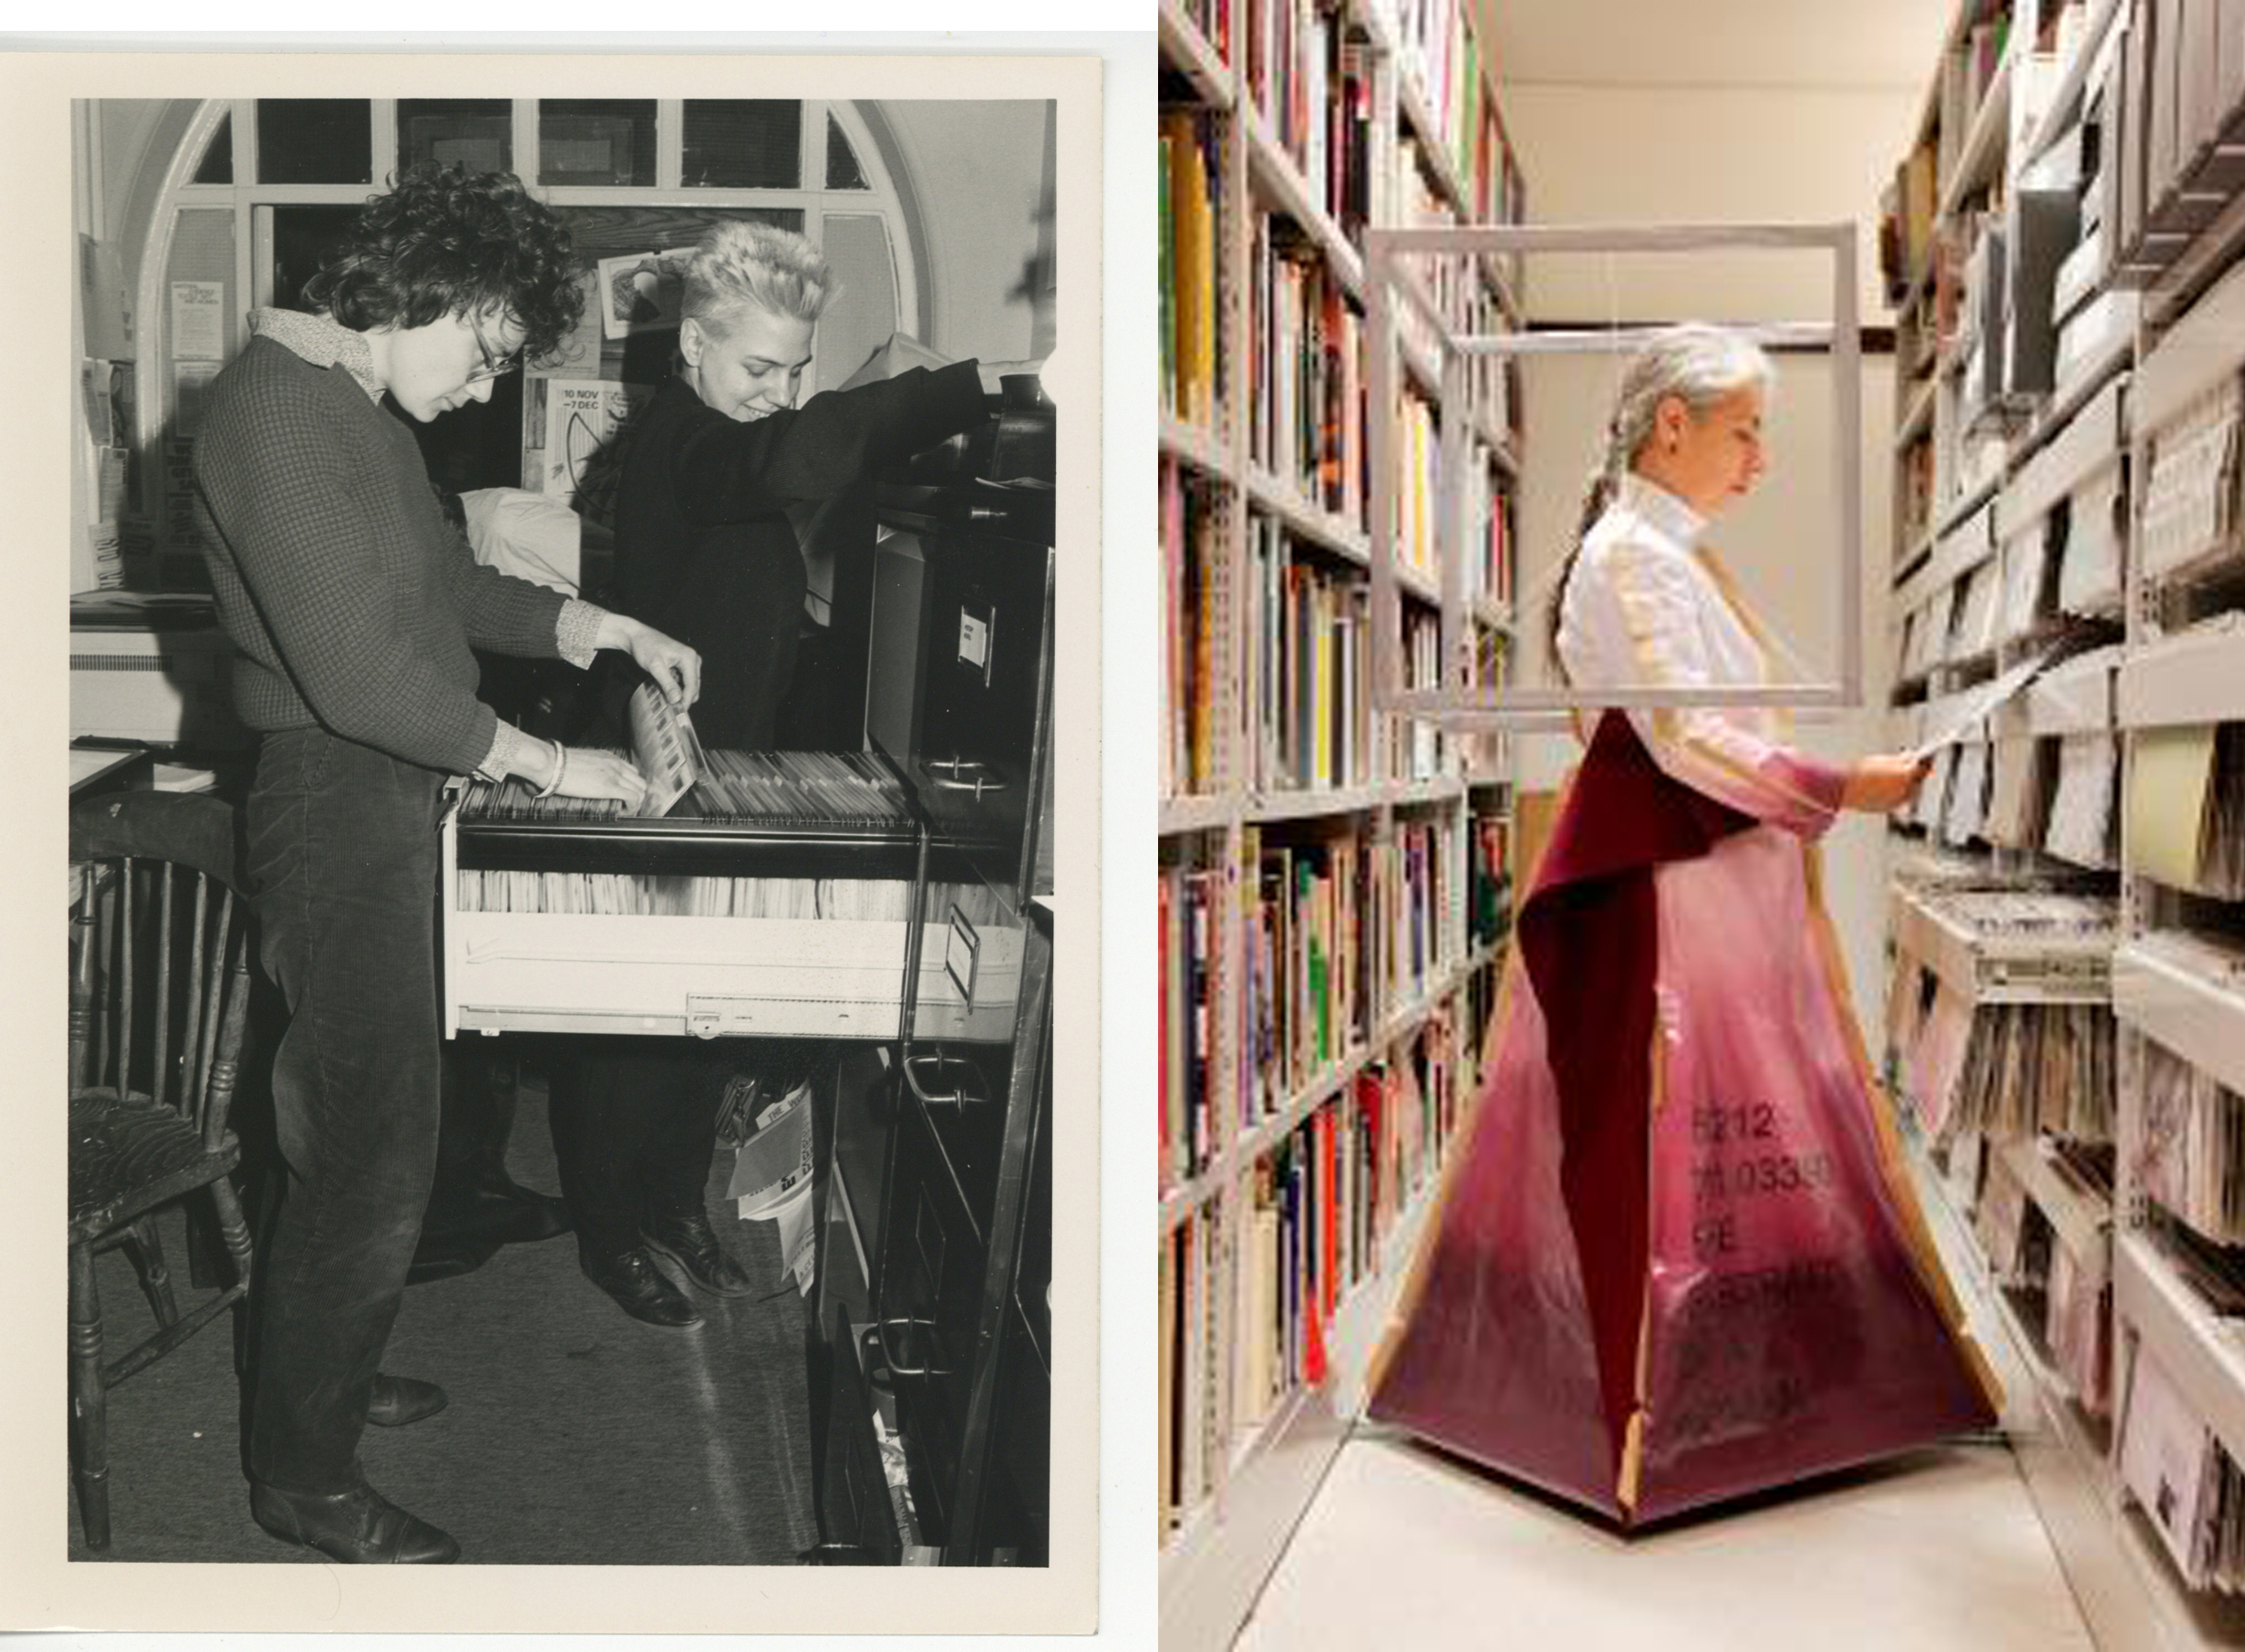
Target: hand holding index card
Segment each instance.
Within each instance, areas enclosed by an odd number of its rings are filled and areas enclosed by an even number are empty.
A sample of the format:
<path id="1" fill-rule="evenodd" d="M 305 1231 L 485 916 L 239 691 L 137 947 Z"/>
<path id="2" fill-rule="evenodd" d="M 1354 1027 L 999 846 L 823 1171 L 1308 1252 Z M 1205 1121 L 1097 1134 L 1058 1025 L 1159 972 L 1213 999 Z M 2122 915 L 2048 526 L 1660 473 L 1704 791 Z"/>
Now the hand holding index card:
<path id="1" fill-rule="evenodd" d="M 1960 743 L 1992 714 L 2023 690 L 2027 684 L 2052 661 L 2050 652 L 2013 666 L 1985 684 L 1947 701 L 1939 702 L 1929 715 L 1926 735 L 1908 754 L 1922 762 L 1946 746 Z"/>
<path id="2" fill-rule="evenodd" d="M 647 818 L 662 818 L 709 768 L 688 714 L 678 708 L 651 683 L 642 683 L 633 689 L 628 708 L 633 755 L 648 784 L 639 813 Z"/>

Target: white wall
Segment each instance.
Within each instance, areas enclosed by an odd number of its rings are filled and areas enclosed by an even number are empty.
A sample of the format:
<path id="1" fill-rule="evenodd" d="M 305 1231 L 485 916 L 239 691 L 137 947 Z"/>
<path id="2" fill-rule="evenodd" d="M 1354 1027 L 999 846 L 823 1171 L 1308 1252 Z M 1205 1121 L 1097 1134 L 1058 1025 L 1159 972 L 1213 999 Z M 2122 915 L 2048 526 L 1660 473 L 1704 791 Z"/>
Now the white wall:
<path id="1" fill-rule="evenodd" d="M 1042 101 L 941 102 L 895 99 L 879 106 L 898 144 L 928 252 L 931 314 L 922 326 L 928 344 L 953 357 L 1014 360 L 1029 358 L 1038 321 L 1040 218 L 1050 210 L 1042 198 L 1050 181 L 1045 160 L 1050 106 Z"/>
<path id="2" fill-rule="evenodd" d="M 1503 102 L 1527 183 L 1529 217 L 1536 222 L 1858 222 L 1858 305 L 1862 320 L 1883 325 L 1889 319 L 1877 294 L 1876 203 L 1918 112 L 1918 92 L 1800 91 L 1758 88 L 1618 88 L 1513 83 Z M 1837 676 L 1834 584 L 1838 567 L 1832 490 L 1830 384 L 1821 357 L 1784 356 L 1770 421 L 1771 473 L 1760 490 L 1709 532 L 1763 617 L 1824 678 Z M 1536 320 L 1822 319 L 1831 312 L 1828 256 L 1746 253 L 1534 259 L 1528 268 L 1529 311 Z M 1542 605 L 1557 561 L 1571 545 L 1596 440 L 1609 411 L 1615 357 L 1532 358 L 1526 388 L 1526 456 L 1520 540 L 1526 680 L 1543 679 Z M 1881 748 L 1887 687 L 1886 611 L 1892 364 L 1884 356 L 1865 358 L 1861 391 L 1864 707 L 1798 729 L 1799 744 L 1818 755 L 1844 760 Z M 1850 814 L 1826 839 L 1826 897 L 1847 959 L 1860 1017 L 1876 1026 L 1883 988 L 1884 831 L 1878 820 Z M 1524 784 L 1551 786 L 1576 754 L 1572 740 L 1539 737 L 1521 742 Z"/>

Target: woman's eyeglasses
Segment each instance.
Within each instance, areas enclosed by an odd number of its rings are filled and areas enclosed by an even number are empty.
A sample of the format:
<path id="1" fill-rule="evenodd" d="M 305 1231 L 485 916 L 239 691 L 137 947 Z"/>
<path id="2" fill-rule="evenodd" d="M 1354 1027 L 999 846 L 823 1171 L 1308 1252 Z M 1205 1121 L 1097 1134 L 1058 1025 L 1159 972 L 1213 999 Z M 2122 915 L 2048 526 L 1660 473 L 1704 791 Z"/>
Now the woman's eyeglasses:
<path id="1" fill-rule="evenodd" d="M 478 327 L 471 322 L 470 329 L 481 356 L 481 365 L 470 372 L 466 383 L 472 385 L 494 380 L 512 371 L 521 365 L 521 355 L 502 357 L 495 356 Z"/>

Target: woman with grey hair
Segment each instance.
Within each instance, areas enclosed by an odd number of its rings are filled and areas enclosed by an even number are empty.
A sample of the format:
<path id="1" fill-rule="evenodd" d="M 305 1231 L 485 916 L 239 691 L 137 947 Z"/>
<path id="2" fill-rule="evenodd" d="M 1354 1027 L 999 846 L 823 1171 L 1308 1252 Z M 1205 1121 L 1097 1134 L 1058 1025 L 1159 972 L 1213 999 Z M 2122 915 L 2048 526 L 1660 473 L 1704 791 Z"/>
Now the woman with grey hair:
<path id="1" fill-rule="evenodd" d="M 1577 544 L 1555 586 L 1547 612 L 1549 655 L 1572 684 L 1612 687 L 1764 682 L 1768 635 L 1700 532 L 1709 521 L 1748 494 L 1766 470 L 1762 428 L 1774 375 L 1768 357 L 1753 341 L 1720 326 L 1687 324 L 1665 329 L 1637 354 L 1625 372 L 1583 510 Z M 1653 758 L 1678 779 L 1757 816 L 1808 823 L 1831 811 L 1796 784 L 1790 768 L 1807 762 L 1797 752 L 1780 764 L 1759 748 L 1778 738 L 1782 720 L 1759 708 L 1631 708 L 1630 715 Z M 1882 755 L 1863 759 L 1837 778 L 1839 807 L 1884 813 L 1911 800 L 1924 767 L 1908 757 Z M 1833 775 L 1816 776 L 1828 791 Z"/>
<path id="2" fill-rule="evenodd" d="M 636 421 L 621 469 L 615 530 L 617 605 L 699 649 L 702 669 L 694 726 L 710 749 L 770 749 L 793 670 L 806 585 L 803 558 L 785 508 L 870 485 L 874 471 L 982 421 L 998 377 L 1018 364 L 960 362 L 931 371 L 924 367 L 795 404 L 818 321 L 836 285 L 822 253 L 802 234 L 759 222 L 725 220 L 709 230 L 686 261 L 678 367 Z M 750 1283 L 719 1242 L 704 1209 L 717 1111 L 732 1059 L 688 1038 L 575 1039 L 553 1078 L 553 1113 L 559 1166 L 585 1273 L 636 1319 L 669 1328 L 700 1324 L 695 1304 L 654 1265 L 654 1255 L 667 1257 L 692 1285 L 717 1296 L 743 1295 Z"/>
<path id="3" fill-rule="evenodd" d="M 1371 1414 L 1631 1525 L 1992 1424 L 1996 1394 L 1931 1247 L 1866 1058 L 1818 884 L 1813 843 L 1843 808 L 1881 812 L 1909 800 L 1923 772 L 1898 754 L 1834 765 L 1790 747 L 1785 716 L 1764 707 L 1691 704 L 1690 690 L 1769 684 L 1768 636 L 1702 533 L 1762 477 L 1770 363 L 1751 342 L 1718 327 L 1664 328 L 1626 369 L 1584 515 L 1548 617 L 1554 657 L 1578 688 L 1678 692 L 1679 703 L 1599 711 L 1517 920 L 1471 1141 L 1454 1151 L 1439 1213 L 1371 1380 Z"/>

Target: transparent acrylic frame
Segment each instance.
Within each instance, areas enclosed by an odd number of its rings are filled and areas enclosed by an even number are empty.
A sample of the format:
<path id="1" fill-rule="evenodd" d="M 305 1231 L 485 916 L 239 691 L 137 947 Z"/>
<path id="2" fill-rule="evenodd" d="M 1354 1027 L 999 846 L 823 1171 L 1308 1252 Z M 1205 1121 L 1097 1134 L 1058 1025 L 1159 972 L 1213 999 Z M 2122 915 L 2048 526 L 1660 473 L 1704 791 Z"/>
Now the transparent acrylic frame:
<path id="1" fill-rule="evenodd" d="M 1461 732 L 1564 728 L 1567 712 L 1588 707 L 1750 705 L 1826 711 L 1862 706 L 1860 385 L 1855 224 L 1844 222 L 1820 224 L 1723 224 L 1648 226 L 1522 226 L 1370 231 L 1366 242 L 1365 284 L 1370 349 L 1371 687 L 1374 708 L 1434 721 Z M 1463 428 L 1447 414 L 1464 401 L 1466 356 L 1610 352 L 1645 340 L 1645 327 L 1455 336 L 1408 265 L 1429 255 L 1474 258 L 1504 253 L 1685 252 L 1722 249 L 1825 250 L 1833 257 L 1830 321 L 1761 323 L 1736 328 L 1761 344 L 1824 350 L 1831 359 L 1834 526 L 1840 551 L 1835 601 L 1841 658 L 1838 681 L 1689 687 L 1626 687 L 1604 690 L 1476 685 L 1463 586 L 1463 550 L 1470 535 L 1464 465 L 1445 463 L 1434 523 L 1441 590 L 1439 687 L 1406 688 L 1394 550 L 1395 481 L 1390 449 L 1397 370 L 1396 310 L 1405 305 L 1429 322 L 1442 346 L 1438 411 L 1445 434 Z"/>

